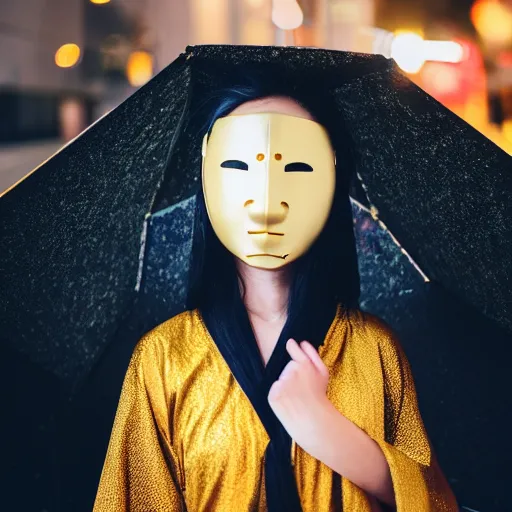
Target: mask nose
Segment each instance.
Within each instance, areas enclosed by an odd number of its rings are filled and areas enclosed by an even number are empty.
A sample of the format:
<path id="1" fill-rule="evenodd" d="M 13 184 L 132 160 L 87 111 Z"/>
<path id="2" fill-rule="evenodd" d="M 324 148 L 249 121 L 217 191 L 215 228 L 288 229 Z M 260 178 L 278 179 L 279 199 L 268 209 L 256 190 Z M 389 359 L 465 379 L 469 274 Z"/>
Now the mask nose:
<path id="1" fill-rule="evenodd" d="M 248 219 L 258 227 L 257 229 L 264 229 L 269 231 L 275 226 L 284 222 L 288 215 L 290 207 L 288 203 L 282 200 L 286 193 L 286 189 L 282 180 L 282 166 L 280 162 L 269 161 L 265 161 L 264 172 L 254 173 L 252 183 L 253 187 L 250 193 L 250 199 L 246 201 L 244 205 L 248 212 Z"/>
<path id="2" fill-rule="evenodd" d="M 266 205 L 264 201 L 257 201 L 250 199 L 245 202 L 244 207 L 247 209 L 250 220 L 256 224 L 268 227 L 282 223 L 287 217 L 289 210 L 289 204 L 283 201 L 268 202 Z"/>

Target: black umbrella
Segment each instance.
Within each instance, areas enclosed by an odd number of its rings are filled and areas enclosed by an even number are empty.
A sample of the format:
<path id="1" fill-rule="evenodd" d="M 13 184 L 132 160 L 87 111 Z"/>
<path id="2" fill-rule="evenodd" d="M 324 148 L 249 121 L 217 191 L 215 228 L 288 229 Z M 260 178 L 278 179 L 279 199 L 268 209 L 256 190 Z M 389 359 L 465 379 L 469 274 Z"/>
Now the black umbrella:
<path id="1" fill-rule="evenodd" d="M 61 440 L 51 455 L 57 466 L 73 467 L 78 452 L 85 456 L 78 488 L 76 472 L 64 471 L 65 486 L 59 479 L 44 487 L 75 511 L 93 496 L 97 472 L 87 480 L 85 466 L 100 468 L 121 381 L 132 348 L 141 334 L 183 308 L 193 220 L 192 211 L 200 173 L 200 131 L 185 130 L 194 105 L 212 89 L 229 85 L 240 64 L 258 65 L 267 73 L 284 73 L 290 81 L 318 81 L 335 96 L 341 119 L 350 129 L 358 165 L 358 179 L 353 192 L 379 218 L 379 224 L 357 206 L 363 286 L 363 306 L 382 315 L 399 332 L 415 373 L 423 414 L 441 463 L 462 503 L 480 510 L 500 510 L 507 499 L 504 469 L 504 427 L 510 420 L 510 401 L 505 385 L 504 362 L 512 330 L 511 297 L 512 212 L 510 206 L 512 160 L 508 155 L 405 78 L 391 61 L 378 56 L 298 48 L 206 46 L 191 48 L 134 95 L 0 199 L 1 236 L 0 271 L 4 278 L 0 304 L 0 336 L 9 366 L 37 383 L 46 382 L 51 400 L 42 431 L 52 441 Z M 56 394 L 72 389 L 84 382 L 72 405 L 63 410 Z M 391 238 L 390 231 L 417 264 L 419 272 Z M 77 441 L 75 433 L 91 430 Z M 22 397 L 29 400 L 30 388 Z"/>

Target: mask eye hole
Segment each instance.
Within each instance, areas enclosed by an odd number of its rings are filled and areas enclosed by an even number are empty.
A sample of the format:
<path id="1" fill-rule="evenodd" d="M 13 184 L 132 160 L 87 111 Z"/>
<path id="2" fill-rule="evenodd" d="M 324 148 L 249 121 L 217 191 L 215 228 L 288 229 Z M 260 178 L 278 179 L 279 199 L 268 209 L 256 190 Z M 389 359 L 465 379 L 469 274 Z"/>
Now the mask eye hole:
<path id="1" fill-rule="evenodd" d="M 238 160 L 227 160 L 223 162 L 222 161 L 221 166 L 222 168 L 226 168 L 237 169 L 247 171 L 248 169 L 248 164 L 242 161 Z"/>
<path id="2" fill-rule="evenodd" d="M 308 164 L 303 162 L 292 162 L 294 163 L 290 163 L 285 166 L 285 172 L 312 172 L 313 168 Z"/>

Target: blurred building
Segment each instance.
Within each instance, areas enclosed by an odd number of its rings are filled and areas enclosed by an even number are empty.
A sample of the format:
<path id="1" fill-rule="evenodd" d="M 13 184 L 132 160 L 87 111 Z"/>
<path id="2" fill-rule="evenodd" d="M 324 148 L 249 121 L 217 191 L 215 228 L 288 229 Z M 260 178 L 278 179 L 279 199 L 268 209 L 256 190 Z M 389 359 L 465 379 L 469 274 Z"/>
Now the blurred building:
<path id="1" fill-rule="evenodd" d="M 0 27 L 0 143 L 53 138 L 68 140 L 75 136 L 91 122 L 110 110 L 172 61 L 190 44 L 288 44 L 323 47 L 344 50 L 391 54 L 385 47 L 389 46 L 396 32 L 408 30 L 428 39 L 464 40 L 473 45 L 483 66 L 471 68 L 478 74 L 483 69 L 486 80 L 467 80 L 467 69 L 462 73 L 463 66 L 426 65 L 409 76 L 430 93 L 447 98 L 460 116 L 477 119 L 468 99 L 467 109 L 460 107 L 460 97 L 469 98 L 470 83 L 484 83 L 479 92 L 479 103 L 489 103 L 478 113 L 500 129 L 507 126 L 512 130 L 510 91 L 512 87 L 512 20 L 512 0 L 426 0 L 419 2 L 402 0 L 3 0 Z M 460 85 L 464 90 L 457 99 L 457 92 L 447 90 Z"/>
<path id="2" fill-rule="evenodd" d="M 82 127 L 87 121 L 87 93 L 83 86 L 81 73 L 78 67 L 68 69 L 58 67 L 55 62 L 56 52 L 62 45 L 74 43 L 77 48 L 82 48 L 84 43 L 83 4 L 82 0 L 54 0 L 50 2 L 39 0 L 3 0 L 0 20 L 0 109 L 2 113 L 0 117 L 0 142 L 58 137 L 63 129 L 75 132 L 81 128 L 72 126 L 78 124 Z"/>
<path id="3" fill-rule="evenodd" d="M 57 138 L 68 140 L 74 137 L 92 121 L 110 110 L 172 61 L 190 44 L 245 44 L 249 45 L 290 44 L 358 50 L 356 27 L 373 25 L 374 0 L 302 0 L 298 3 L 267 0 L 26 0 L 3 0 L 0 27 L 0 106 L 3 114 L 0 120 L 0 143 Z M 280 19 L 285 28 L 289 17 L 300 17 L 298 30 L 285 30 L 278 26 Z"/>
<path id="4" fill-rule="evenodd" d="M 0 106 L 2 113 L 0 120 L 0 143 L 47 139 L 69 140 L 77 135 L 100 114 L 106 110 L 100 106 L 115 97 L 110 105 L 116 106 L 120 99 L 132 92 L 124 72 L 125 61 L 115 63 L 115 59 L 108 60 L 108 48 L 113 39 L 127 42 L 123 47 L 128 48 L 136 25 L 127 18 L 120 7 L 111 3 L 99 5 L 87 0 L 2 0 L 0 26 Z"/>
<path id="5" fill-rule="evenodd" d="M 270 0 L 142 0 L 136 3 L 129 0 L 118 0 L 145 28 L 147 35 L 144 44 L 155 56 L 155 71 L 159 71 L 177 57 L 187 45 L 202 44 L 229 44 L 254 45 L 290 44 L 359 51 L 369 50 L 370 46 L 362 39 L 360 27 L 372 27 L 374 23 L 375 0 L 302 0 L 296 1 Z M 296 16 L 298 11 L 302 14 L 301 21 L 297 29 L 284 31 L 279 25 L 280 18 L 284 22 Z M 284 9 L 276 14 L 282 3 Z M 289 9 L 292 4 L 296 5 L 296 10 Z"/>

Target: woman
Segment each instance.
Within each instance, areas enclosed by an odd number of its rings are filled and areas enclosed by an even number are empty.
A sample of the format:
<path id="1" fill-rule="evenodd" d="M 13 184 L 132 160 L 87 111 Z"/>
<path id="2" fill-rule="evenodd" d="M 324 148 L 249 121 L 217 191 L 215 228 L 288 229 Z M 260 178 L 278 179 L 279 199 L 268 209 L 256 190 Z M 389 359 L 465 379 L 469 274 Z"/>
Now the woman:
<path id="1" fill-rule="evenodd" d="M 348 189 L 351 172 L 350 142 L 344 130 L 334 124 L 327 99 L 307 90 L 275 84 L 264 89 L 253 84 L 225 91 L 203 143 L 203 187 L 198 202 L 188 311 L 173 318 L 148 333 L 138 344 L 127 372 L 95 504 L 95 511 L 133 510 L 142 511 L 349 510 L 456 511 L 456 502 L 432 454 L 417 406 L 411 373 L 406 359 L 388 326 L 357 308 L 359 284 Z"/>

